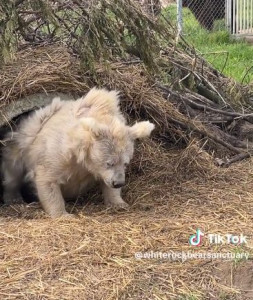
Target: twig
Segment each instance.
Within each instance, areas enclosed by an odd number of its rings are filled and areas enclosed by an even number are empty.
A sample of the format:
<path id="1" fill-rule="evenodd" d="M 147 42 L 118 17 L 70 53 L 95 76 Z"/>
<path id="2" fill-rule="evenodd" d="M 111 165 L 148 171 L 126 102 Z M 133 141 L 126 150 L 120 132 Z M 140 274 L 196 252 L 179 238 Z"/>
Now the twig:
<path id="1" fill-rule="evenodd" d="M 221 100 L 225 105 L 225 106 L 229 106 L 228 104 L 222 96 L 213 85 L 213 84 L 206 79 L 203 75 L 199 74 L 198 74 L 195 72 L 194 71 L 193 73 L 191 69 L 190 69 L 172 60 L 171 59 L 171 63 L 179 67 L 180 69 L 187 70 L 188 72 L 192 72 L 193 75 L 200 81 L 205 81 L 206 84 L 218 95 Z"/>
<path id="2" fill-rule="evenodd" d="M 199 74 L 199 75 L 194 72 L 193 72 L 197 78 L 201 77 L 211 88 L 220 98 L 225 105 L 226 106 L 228 106 L 227 102 L 225 100 L 213 85 L 212 83 L 208 81 L 205 77 Z"/>
<path id="3" fill-rule="evenodd" d="M 190 71 L 188 74 L 181 79 L 179 80 L 179 84 L 180 83 L 186 79 L 191 75 Z"/>
<path id="4" fill-rule="evenodd" d="M 226 66 L 228 61 L 229 53 L 227 52 L 226 58 L 225 62 L 221 71 L 222 74 Z"/>
<path id="5" fill-rule="evenodd" d="M 241 82 L 243 84 L 244 81 L 247 75 L 248 75 L 250 70 L 253 69 L 253 66 L 251 66 L 246 72 Z"/>
<path id="6" fill-rule="evenodd" d="M 16 0 L 14 4 L 15 6 L 16 7 L 23 3 L 25 0 Z"/>
<path id="7" fill-rule="evenodd" d="M 70 35 L 71 36 L 76 39 L 78 40 L 79 38 L 79 36 L 73 32 L 66 22 L 61 18 L 54 12 L 53 13 L 53 14 L 55 17 L 59 22 L 60 23 L 62 23 L 65 28 L 66 28 Z"/>

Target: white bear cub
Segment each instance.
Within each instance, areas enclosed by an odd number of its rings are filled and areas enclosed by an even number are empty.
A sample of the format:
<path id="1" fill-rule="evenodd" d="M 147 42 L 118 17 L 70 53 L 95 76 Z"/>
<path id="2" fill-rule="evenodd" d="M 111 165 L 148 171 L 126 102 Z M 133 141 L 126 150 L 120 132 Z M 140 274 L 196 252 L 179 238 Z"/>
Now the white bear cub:
<path id="1" fill-rule="evenodd" d="M 40 201 L 45 211 L 52 217 L 58 217 L 66 214 L 64 198 L 78 197 L 96 180 L 101 186 L 105 204 L 114 207 L 126 207 L 127 203 L 121 198 L 121 188 L 125 183 L 125 168 L 132 158 L 134 149 L 134 143 L 136 139 L 148 137 L 154 128 L 153 124 L 148 121 L 139 122 L 132 126 L 127 126 L 126 121 L 120 111 L 118 92 L 93 88 L 87 95 L 75 101 L 62 101 L 58 98 L 53 99 L 52 103 L 46 107 L 34 112 L 31 116 L 23 120 L 16 131 L 10 134 L 11 140 L 3 150 L 2 165 L 4 192 L 4 200 L 7 205 L 22 200 L 20 189 L 23 180 L 29 180 L 34 184 Z"/>

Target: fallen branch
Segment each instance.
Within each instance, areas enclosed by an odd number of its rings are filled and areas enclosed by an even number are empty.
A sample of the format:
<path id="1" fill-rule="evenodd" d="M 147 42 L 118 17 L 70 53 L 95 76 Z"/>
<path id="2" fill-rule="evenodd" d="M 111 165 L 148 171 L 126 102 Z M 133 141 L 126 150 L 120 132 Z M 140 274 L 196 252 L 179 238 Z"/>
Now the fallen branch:
<path id="1" fill-rule="evenodd" d="M 189 129 L 205 136 L 217 143 L 228 149 L 234 153 L 240 154 L 245 153 L 242 149 L 235 147 L 228 143 L 222 139 L 216 136 L 203 127 L 203 124 L 201 129 L 195 124 L 190 122 L 184 123 L 178 120 L 171 117 L 167 117 L 173 122 L 179 124 L 182 128 L 187 129 Z"/>
<path id="2" fill-rule="evenodd" d="M 223 110 L 211 107 L 207 105 L 199 104 L 190 99 L 190 98 L 197 99 L 202 102 L 203 96 L 199 99 L 197 98 L 195 92 L 194 94 L 190 93 L 185 93 L 187 94 L 183 95 L 176 91 L 173 91 L 169 88 L 159 84 L 157 84 L 158 87 L 166 91 L 170 94 L 176 97 L 182 99 L 180 100 L 185 101 L 191 106 L 197 108 L 203 111 L 211 111 L 220 114 L 230 116 L 235 118 L 239 118 L 244 119 L 248 121 L 249 116 L 250 117 L 253 117 L 253 113 L 249 114 L 245 114 L 234 112 Z"/>
<path id="3" fill-rule="evenodd" d="M 216 159 L 215 162 L 218 166 L 223 167 L 228 167 L 232 164 L 236 162 L 242 161 L 243 160 L 252 156 L 252 153 L 248 152 L 243 152 L 239 154 L 232 157 L 233 158 L 227 159 Z"/>
<path id="4" fill-rule="evenodd" d="M 173 118 L 172 121 L 178 123 L 182 128 L 187 128 L 205 136 L 217 143 L 228 149 L 234 153 L 240 154 L 241 155 L 246 153 L 242 148 L 249 149 L 249 143 L 244 141 L 239 140 L 237 137 L 228 134 L 220 129 L 216 125 L 215 127 L 210 123 L 203 124 L 204 120 L 198 121 L 201 125 L 199 126 L 195 123 L 193 118 L 199 119 L 197 112 L 194 111 L 193 108 L 197 108 L 204 112 L 209 111 L 235 118 L 236 117 L 245 118 L 253 115 L 251 114 L 244 115 L 236 112 L 230 112 L 221 110 L 197 103 L 185 96 L 180 94 L 179 92 L 173 91 L 169 88 L 160 84 L 156 84 L 161 89 L 167 92 L 169 96 L 172 96 L 180 101 L 181 103 L 188 104 L 191 109 L 189 110 L 186 109 L 190 115 L 191 119 L 184 123 Z M 188 95 L 190 98 L 191 96 L 189 93 Z"/>

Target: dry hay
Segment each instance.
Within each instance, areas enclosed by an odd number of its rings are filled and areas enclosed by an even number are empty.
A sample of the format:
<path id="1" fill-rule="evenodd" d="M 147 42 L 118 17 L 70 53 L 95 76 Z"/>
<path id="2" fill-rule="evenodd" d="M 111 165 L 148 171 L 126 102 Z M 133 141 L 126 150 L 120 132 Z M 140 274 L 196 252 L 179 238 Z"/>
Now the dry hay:
<path id="1" fill-rule="evenodd" d="M 89 88 L 95 85 L 119 90 L 122 94 L 122 98 L 121 105 L 124 112 L 133 119 L 144 119 L 148 118 L 155 123 L 159 132 L 158 140 L 178 146 L 187 143 L 195 136 L 194 132 L 204 136 L 203 143 L 207 137 L 215 142 L 215 148 L 219 149 L 218 143 L 224 146 L 222 142 L 223 132 L 217 128 L 211 133 L 201 118 L 190 118 L 185 111 L 181 111 L 182 104 L 186 105 L 183 98 L 182 103 L 178 102 L 179 93 L 170 91 L 174 93 L 168 97 L 156 84 L 153 79 L 146 71 L 145 66 L 141 63 L 116 62 L 108 64 L 96 64 L 96 78 L 93 78 L 90 72 L 84 72 L 80 63 L 73 53 L 69 52 L 65 47 L 57 45 L 32 48 L 18 52 L 15 61 L 5 65 L 0 75 L 1 86 L 0 93 L 0 103 L 3 108 L 8 102 L 19 100 L 26 96 L 32 95 L 38 92 L 52 93 L 54 92 L 69 93 L 75 95 L 82 95 L 87 92 Z M 241 149 L 225 143 L 229 150 L 241 151 Z M 238 119 L 244 117 L 238 113 Z M 242 142 L 248 148 L 248 143 Z"/>
<path id="2" fill-rule="evenodd" d="M 128 173 L 129 183 L 124 192 L 125 198 L 131 205 L 130 211 L 118 212 L 106 210 L 101 201 L 100 196 L 91 194 L 81 203 L 69 203 L 68 210 L 76 213 L 77 217 L 72 220 L 50 220 L 37 205 L 1 207 L 0 214 L 1 221 L 0 244 L 0 299 L 158 299 L 186 299 L 218 299 L 226 296 L 245 300 L 249 292 L 241 291 L 233 283 L 233 274 L 237 271 L 235 262 L 229 262 L 231 281 L 225 284 L 216 270 L 220 268 L 220 261 L 207 260 L 173 261 L 158 259 L 135 260 L 134 252 L 157 251 L 197 251 L 188 245 L 188 237 L 195 232 L 196 228 L 200 228 L 205 232 L 244 234 L 248 236 L 252 235 L 252 217 L 253 209 L 251 192 L 253 187 L 251 161 L 236 164 L 228 169 L 220 169 L 213 165 L 212 156 L 202 149 L 203 143 L 193 133 L 184 131 L 173 124 L 172 119 L 187 122 L 185 116 L 178 111 L 172 103 L 164 100 L 164 95 L 151 84 L 152 80 L 147 76 L 143 76 L 143 66 L 118 62 L 106 67 L 98 65 L 96 69 L 100 84 L 112 88 L 118 88 L 122 93 L 122 107 L 129 117 L 130 121 L 134 119 L 151 118 L 157 125 L 157 131 L 153 141 L 137 144 L 136 155 Z M 81 94 L 86 92 L 95 83 L 88 73 L 82 73 L 78 61 L 62 47 L 52 47 L 20 52 L 15 64 L 9 64 L 0 75 L 1 85 L 0 91 L 3 104 L 40 91 L 51 92 L 59 91 Z M 247 251 L 252 253 L 252 243 L 242 247 L 224 245 L 220 246 L 211 246 L 206 242 L 196 250 L 203 251 Z M 187 141 L 188 147 L 182 147 Z"/>
<path id="3" fill-rule="evenodd" d="M 69 91 L 77 93 L 82 93 L 88 90 L 88 86 L 85 82 L 85 78 L 81 78 L 78 72 L 80 67 L 76 66 L 76 62 L 67 51 L 65 47 L 61 47 L 52 46 L 45 49 L 42 47 L 35 50 L 31 48 L 24 51 L 19 52 L 17 56 L 13 62 L 5 65 L 0 74 L 1 87 L 0 92 L 0 101 L 2 105 L 14 100 L 18 100 L 22 97 L 36 93 L 44 90 L 44 92 L 54 92 L 58 90 L 68 93 Z"/>
<path id="4" fill-rule="evenodd" d="M 135 252 L 158 251 L 194 251 L 252 252 L 252 239 L 246 247 L 237 247 L 232 245 L 212 246 L 206 242 L 196 250 L 188 244 L 189 235 L 194 233 L 197 227 L 206 232 L 225 234 L 229 232 L 236 234 L 241 233 L 252 237 L 252 215 L 253 211 L 251 191 L 253 187 L 251 162 L 247 161 L 226 169 L 215 168 L 208 177 L 202 176 L 194 176 L 176 181 L 173 172 L 178 153 L 163 153 L 160 148 L 154 153 L 161 164 L 156 167 L 166 173 L 163 178 L 159 178 L 152 165 L 152 161 L 146 159 L 145 152 L 140 163 L 138 176 L 133 175 L 127 188 L 126 199 L 133 204 L 129 211 L 115 212 L 106 210 L 102 203 L 94 203 L 92 198 L 85 201 L 83 205 L 70 203 L 67 207 L 78 215 L 74 220 L 52 220 L 45 216 L 41 209 L 35 206 L 26 206 L 0 207 L 1 226 L 0 299 L 7 299 L 181 299 L 179 295 L 185 295 L 185 299 L 221 299 L 225 297 L 246 300 L 246 293 L 250 297 L 250 292 L 240 291 L 233 283 L 233 278 L 242 262 L 227 262 L 230 271 L 226 282 L 221 269 L 225 263 L 213 260 L 171 261 L 160 259 L 149 259 L 136 260 L 134 256 Z M 250 291 L 251 285 L 243 288 Z M 249 276 L 245 281 L 251 281 Z M 192 294 L 196 298 L 189 298 Z"/>
<path id="5" fill-rule="evenodd" d="M 122 94 L 122 107 L 124 111 L 134 119 L 145 118 L 149 117 L 160 129 L 161 134 L 170 135 L 174 129 L 177 139 L 184 139 L 184 133 L 178 128 L 173 126 L 168 121 L 168 116 L 181 120 L 182 122 L 187 119 L 175 109 L 171 103 L 164 101 L 163 95 L 153 87 L 152 81 L 148 77 L 143 75 L 144 70 L 142 65 L 130 65 L 119 62 L 109 66 L 97 65 L 96 70 L 98 77 L 95 82 L 88 72 L 84 73 L 82 72 L 79 60 L 64 47 L 52 45 L 54 46 L 40 47 L 36 49 L 27 49 L 18 53 L 18 57 L 13 63 L 7 64 L 5 66 L 0 74 L 1 87 L 0 92 L 0 101 L 3 106 L 12 101 L 20 100 L 23 97 L 32 95 L 38 92 L 50 93 L 55 92 L 70 93 L 74 95 L 82 95 L 87 92 L 89 88 L 95 85 L 99 85 L 113 89 L 118 89 Z"/>

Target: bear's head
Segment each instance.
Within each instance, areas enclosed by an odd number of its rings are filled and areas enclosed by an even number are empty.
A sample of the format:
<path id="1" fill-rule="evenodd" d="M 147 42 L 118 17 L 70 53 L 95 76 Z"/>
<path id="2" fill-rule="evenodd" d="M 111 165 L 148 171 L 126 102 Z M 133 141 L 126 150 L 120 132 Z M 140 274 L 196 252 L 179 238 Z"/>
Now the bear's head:
<path id="1" fill-rule="evenodd" d="M 154 125 L 148 121 L 138 122 L 132 126 L 127 126 L 119 118 L 112 118 L 109 123 L 100 123 L 93 118 L 83 118 L 79 120 L 79 124 L 72 133 L 72 148 L 78 164 L 83 165 L 95 178 L 103 181 L 108 186 L 114 188 L 119 188 L 125 185 L 125 170 L 133 156 L 134 148 L 134 140 L 149 137 L 154 127 Z"/>

